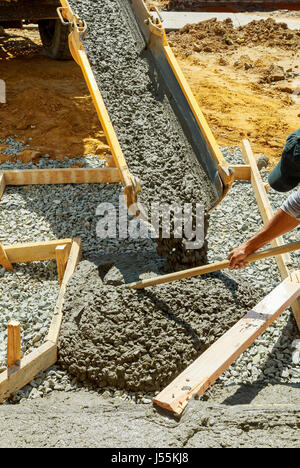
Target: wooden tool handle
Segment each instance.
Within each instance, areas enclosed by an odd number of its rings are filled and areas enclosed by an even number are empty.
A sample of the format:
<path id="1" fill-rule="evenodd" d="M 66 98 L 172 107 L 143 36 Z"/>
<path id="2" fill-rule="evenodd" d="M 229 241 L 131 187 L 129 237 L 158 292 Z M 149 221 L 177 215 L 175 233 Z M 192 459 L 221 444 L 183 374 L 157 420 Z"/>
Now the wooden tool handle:
<path id="1" fill-rule="evenodd" d="M 127 285 L 131 289 L 140 289 L 155 285 L 167 283 L 186 278 L 210 273 L 228 268 L 230 263 L 228 260 L 215 263 L 177 272 L 135 282 Z M 294 251 L 300 249 L 300 242 L 293 242 L 281 246 L 268 249 L 249 255 L 245 260 L 245 262 L 250 263 L 270 257 Z"/>

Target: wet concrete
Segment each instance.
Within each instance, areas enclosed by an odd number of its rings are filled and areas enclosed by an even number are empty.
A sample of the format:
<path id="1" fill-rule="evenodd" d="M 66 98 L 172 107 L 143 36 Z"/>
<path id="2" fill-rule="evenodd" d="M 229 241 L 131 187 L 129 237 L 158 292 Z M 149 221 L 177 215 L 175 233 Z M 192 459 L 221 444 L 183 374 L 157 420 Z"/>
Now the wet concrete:
<path id="1" fill-rule="evenodd" d="M 124 285 L 141 277 L 152 276 L 159 273 L 159 261 L 153 255 L 137 257 L 133 256 L 119 258 L 114 265 L 108 265 L 104 259 L 99 266 L 87 261 L 81 262 L 68 284 L 59 343 L 59 363 L 80 380 L 94 383 L 98 388 L 109 387 L 132 391 L 151 392 L 162 389 L 230 328 L 251 308 L 259 302 L 260 296 L 258 291 L 250 289 L 244 281 L 237 282 L 227 274 L 219 273 L 185 280 L 144 290 L 130 290 Z"/>
<path id="2" fill-rule="evenodd" d="M 99 262 L 82 262 L 68 285 L 59 345 L 60 364 L 80 380 L 92 382 L 101 388 L 108 387 L 136 391 L 149 392 L 162 389 L 243 316 L 247 310 L 258 303 L 262 296 L 257 288 L 253 291 L 242 281 L 237 282 L 223 273 L 184 280 L 175 283 L 140 291 L 129 290 L 123 285 L 148 275 L 159 274 L 166 269 L 182 268 L 192 263 L 200 264 L 205 261 L 206 244 L 201 251 L 192 250 L 188 256 L 182 241 L 170 238 L 159 243 L 158 252 L 162 257 L 169 256 L 166 263 L 156 254 L 107 259 L 99 268 Z M 179 203 L 201 202 L 207 210 L 215 201 L 215 193 L 202 168 L 195 164 L 195 156 L 173 111 L 170 100 L 139 30 L 130 6 L 130 1 L 107 0 L 91 5 L 83 0 L 71 0 L 71 7 L 89 23 L 88 34 L 84 42 L 91 64 L 131 170 L 143 180 L 141 200 L 147 206 L 154 202 Z"/>

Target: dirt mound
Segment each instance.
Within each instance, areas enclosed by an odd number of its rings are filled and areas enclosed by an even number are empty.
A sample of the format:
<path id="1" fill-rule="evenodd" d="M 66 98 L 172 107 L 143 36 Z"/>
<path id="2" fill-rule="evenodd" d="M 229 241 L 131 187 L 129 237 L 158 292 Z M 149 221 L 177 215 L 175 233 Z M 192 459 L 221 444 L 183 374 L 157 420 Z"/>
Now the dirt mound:
<path id="1" fill-rule="evenodd" d="M 158 272 L 161 259 L 141 257 L 130 256 L 120 261 L 115 265 L 102 265 L 98 268 L 94 263 L 83 261 L 78 267 L 68 285 L 59 344 L 60 364 L 72 374 L 82 381 L 92 382 L 100 388 L 109 387 L 134 391 L 150 392 L 163 388 L 202 353 L 209 346 L 232 326 L 252 307 L 259 301 L 259 292 L 250 290 L 247 284 L 234 281 L 230 276 L 219 274 L 185 280 L 162 286 L 140 291 L 129 290 L 122 283 L 136 280 L 138 275 L 142 273 L 149 275 Z"/>
<path id="2" fill-rule="evenodd" d="M 272 18 L 253 21 L 247 25 L 236 28 L 230 18 L 220 22 L 213 18 L 196 24 L 191 24 L 187 25 L 180 30 L 169 34 L 169 41 L 174 45 L 178 52 L 186 55 L 193 51 L 210 53 L 219 52 L 230 49 L 235 50 L 243 46 L 252 46 L 277 47 L 281 49 L 298 51 L 300 46 L 300 31 L 289 29 L 286 23 L 278 23 Z"/>

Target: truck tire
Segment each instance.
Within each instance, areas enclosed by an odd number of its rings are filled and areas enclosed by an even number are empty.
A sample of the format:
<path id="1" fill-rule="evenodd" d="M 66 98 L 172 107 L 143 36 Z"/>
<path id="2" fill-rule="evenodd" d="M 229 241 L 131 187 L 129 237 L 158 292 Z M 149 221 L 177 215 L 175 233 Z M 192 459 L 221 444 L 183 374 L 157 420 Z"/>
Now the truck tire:
<path id="1" fill-rule="evenodd" d="M 70 32 L 70 27 L 63 25 L 59 19 L 54 20 L 42 20 L 38 23 L 41 40 L 44 47 L 47 52 L 48 56 L 54 59 L 59 60 L 68 60 L 72 59 L 68 44 L 68 36 Z"/>

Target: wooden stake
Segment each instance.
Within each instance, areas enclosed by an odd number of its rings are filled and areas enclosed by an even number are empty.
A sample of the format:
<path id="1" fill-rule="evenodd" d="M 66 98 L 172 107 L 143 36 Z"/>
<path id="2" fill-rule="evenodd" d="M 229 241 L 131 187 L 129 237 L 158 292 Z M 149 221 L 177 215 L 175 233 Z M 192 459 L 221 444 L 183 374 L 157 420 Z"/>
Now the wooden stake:
<path id="1" fill-rule="evenodd" d="M 111 156 L 107 156 L 106 158 L 106 162 L 105 166 L 108 167 L 116 167 L 115 164 L 114 158 Z"/>
<path id="2" fill-rule="evenodd" d="M 13 269 L 13 267 L 9 259 L 6 251 L 4 247 L 0 243 L 0 265 L 1 265 L 7 270 L 12 271 Z"/>
<path id="3" fill-rule="evenodd" d="M 251 169 L 249 165 L 232 165 L 228 167 L 233 170 L 235 180 L 250 180 L 251 178 Z"/>
<path id="4" fill-rule="evenodd" d="M 21 341 L 20 324 L 18 321 L 12 320 L 7 327 L 7 367 L 9 368 L 13 366 L 20 361 L 21 357 Z"/>
<path id="5" fill-rule="evenodd" d="M 156 285 L 167 283 L 186 278 L 188 278 L 218 271 L 228 268 L 230 263 L 227 259 L 223 261 L 219 262 L 173 273 L 160 276 L 128 284 L 127 288 L 134 289 L 140 289 Z M 249 263 L 285 253 L 300 249 L 300 242 L 293 242 L 281 246 L 268 249 L 250 255 L 244 260 Z"/>
<path id="6" fill-rule="evenodd" d="M 57 246 L 55 250 L 56 256 L 58 275 L 59 283 L 61 286 L 65 272 L 66 267 L 68 260 L 71 246 L 68 244 L 63 244 L 65 245 Z"/>

